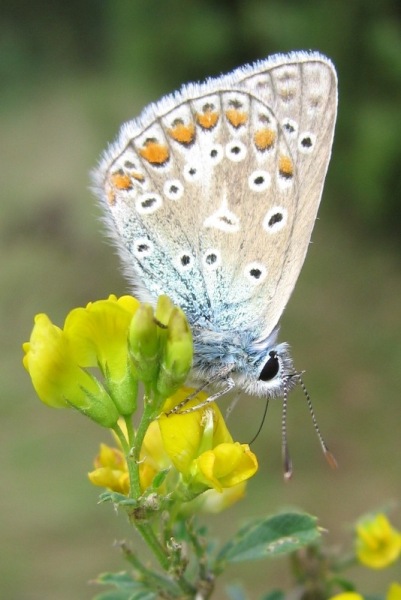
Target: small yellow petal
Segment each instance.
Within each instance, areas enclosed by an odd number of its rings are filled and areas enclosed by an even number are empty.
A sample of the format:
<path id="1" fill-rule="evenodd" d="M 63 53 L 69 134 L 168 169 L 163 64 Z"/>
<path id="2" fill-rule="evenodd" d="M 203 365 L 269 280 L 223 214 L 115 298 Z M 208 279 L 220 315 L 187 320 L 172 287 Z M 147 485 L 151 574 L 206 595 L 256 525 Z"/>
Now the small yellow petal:
<path id="1" fill-rule="evenodd" d="M 354 592 L 344 592 L 330 597 L 329 600 L 364 600 L 362 595 L 358 593 Z"/>
<path id="2" fill-rule="evenodd" d="M 73 358 L 68 340 L 61 329 L 54 325 L 45 314 L 40 314 L 35 317 L 35 322 L 30 341 L 23 346 L 26 353 L 23 362 L 30 375 L 35 390 L 41 400 L 50 406 L 57 407 L 67 407 L 69 403 L 81 407 L 86 406 L 87 402 L 86 392 L 95 395 L 100 391 L 93 378 L 82 370 Z"/>
<path id="3" fill-rule="evenodd" d="M 171 467 L 171 462 L 164 448 L 159 426 L 158 421 L 153 421 L 148 428 L 141 449 L 139 471 L 140 469 L 140 479 L 142 491 L 146 489 L 151 485 L 156 474 L 161 471 L 170 467 Z"/>
<path id="4" fill-rule="evenodd" d="M 125 458 L 122 452 L 118 449 L 110 447 L 105 444 L 101 444 L 100 451 L 94 462 L 95 470 L 87 474 L 92 484 L 98 486 L 106 488 L 113 491 L 127 495 L 129 491 L 129 479 L 128 470 Z"/>
<path id="5" fill-rule="evenodd" d="M 76 361 L 83 367 L 91 367 L 100 366 L 104 374 L 109 373 L 112 379 L 118 381 L 124 377 L 126 372 L 128 356 L 127 336 L 130 323 L 134 312 L 139 304 L 136 300 L 128 311 L 125 307 L 130 305 L 125 296 L 125 301 L 119 302 L 112 299 L 100 300 L 90 304 L 85 308 L 77 308 L 71 311 L 65 320 L 64 331 L 70 342 Z"/>
<path id="6" fill-rule="evenodd" d="M 203 483 L 209 487 L 214 489 L 218 492 L 223 492 L 223 487 L 219 480 L 215 474 L 216 461 L 216 457 L 213 451 L 207 451 L 202 454 L 197 460 L 194 466 L 196 465 L 197 469 L 194 469 L 193 480 Z"/>
<path id="7" fill-rule="evenodd" d="M 230 444 L 222 444 L 216 447 L 211 451 L 203 453 L 196 462 L 199 473 L 197 476 L 193 470 L 194 479 L 202 480 L 218 491 L 222 491 L 223 488 L 228 488 L 244 481 L 252 476 L 257 470 L 258 466 L 256 456 L 250 451 L 248 446 L 236 443 Z"/>
<path id="8" fill-rule="evenodd" d="M 388 591 L 386 596 L 386 600 L 401 600 L 401 586 L 399 583 L 393 582 L 395 583 L 392 583 Z"/>
<path id="9" fill-rule="evenodd" d="M 200 502 L 198 510 L 204 513 L 216 514 L 228 508 L 244 497 L 246 488 L 246 482 L 244 481 L 232 487 L 222 489 L 222 493 L 218 493 L 213 489 L 208 490 L 199 496 Z"/>
<path id="10" fill-rule="evenodd" d="M 203 414 L 202 410 L 195 410 L 186 414 L 174 414 L 167 416 L 163 413 L 158 420 L 165 450 L 178 471 L 185 474 L 188 473 L 192 460 L 198 456 L 204 430 L 203 423 Z M 173 407 L 190 395 L 193 390 L 183 387 L 166 402 L 164 408 L 167 412 Z M 195 399 L 185 405 L 184 410 L 197 405 L 207 398 L 206 394 L 200 393 Z"/>

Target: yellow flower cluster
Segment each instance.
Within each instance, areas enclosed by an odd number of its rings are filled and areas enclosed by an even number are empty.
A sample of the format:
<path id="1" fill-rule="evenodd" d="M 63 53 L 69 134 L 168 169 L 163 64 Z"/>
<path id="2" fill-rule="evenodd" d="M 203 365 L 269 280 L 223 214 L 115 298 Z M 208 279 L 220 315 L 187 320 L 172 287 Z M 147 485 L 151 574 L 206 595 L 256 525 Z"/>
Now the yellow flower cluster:
<path id="1" fill-rule="evenodd" d="M 175 498 L 195 510 L 204 509 L 216 511 L 229 505 L 243 495 L 246 481 L 258 470 L 257 460 L 247 445 L 234 442 L 215 403 L 196 408 L 208 397 L 202 392 L 184 406 L 193 410 L 184 414 L 167 414 L 194 391 L 182 386 L 192 364 L 192 337 L 186 320 L 181 310 L 173 306 L 167 297 L 160 297 L 156 310 L 130 296 L 107 298 L 73 310 L 69 313 L 62 329 L 53 324 L 45 314 L 37 315 L 29 343 L 24 344 L 24 365 L 31 377 L 35 390 L 42 401 L 53 407 L 74 407 L 101 425 L 114 430 L 119 447 L 115 448 L 102 444 L 89 479 L 94 484 L 125 495 L 131 494 L 130 450 L 136 443 L 136 433 L 128 423 L 137 407 L 138 382 L 142 382 L 145 389 L 146 434 L 142 435 L 138 463 L 140 487 L 143 493 L 152 486 L 158 473 L 166 472 L 157 491 Z M 95 369 L 100 370 L 100 377 L 95 375 Z"/>
<path id="2" fill-rule="evenodd" d="M 142 447 L 139 467 L 141 486 L 143 492 L 151 486 L 156 474 L 168 468 L 170 472 L 163 484 L 164 494 L 174 494 L 175 498 L 187 503 L 183 510 L 202 510 L 206 512 L 217 512 L 227 507 L 242 497 L 244 493 L 246 480 L 256 473 L 258 466 L 256 456 L 252 453 L 247 445 L 234 442 L 225 424 L 218 407 L 214 404 L 182 415 L 176 414 L 168 416 L 162 414 L 159 419 L 153 421 L 147 431 Z M 95 460 L 95 470 L 88 474 L 92 483 L 126 495 L 129 490 L 128 467 L 121 450 L 102 445 L 99 454 Z M 166 411 L 186 398 L 193 390 L 183 387 L 173 397 L 169 398 L 164 407 Z M 206 399 L 206 394 L 200 393 L 190 402 L 194 406 Z"/>
<path id="3" fill-rule="evenodd" d="M 165 398 L 172 393 L 184 382 L 192 363 L 192 338 L 185 316 L 179 308 L 173 306 L 167 297 L 161 297 L 155 315 L 150 305 L 140 303 L 131 296 L 116 297 L 111 295 L 108 299 L 90 303 L 84 308 L 76 308 L 69 313 L 62 329 L 54 325 L 45 314 L 37 314 L 30 341 L 22 345 L 25 353 L 23 362 L 30 375 L 39 398 L 49 406 L 58 407 L 73 406 L 103 426 L 113 427 L 120 416 L 129 416 L 136 410 L 137 382 L 152 383 L 160 396 Z M 95 377 L 88 369 L 100 369 L 102 381 Z"/>

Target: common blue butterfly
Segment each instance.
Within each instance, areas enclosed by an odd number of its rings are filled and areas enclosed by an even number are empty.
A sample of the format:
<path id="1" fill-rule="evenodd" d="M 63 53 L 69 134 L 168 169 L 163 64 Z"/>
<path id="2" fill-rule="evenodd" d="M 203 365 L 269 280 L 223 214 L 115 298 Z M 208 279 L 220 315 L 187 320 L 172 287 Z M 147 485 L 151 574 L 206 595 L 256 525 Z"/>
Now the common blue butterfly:
<path id="1" fill-rule="evenodd" d="M 278 323 L 293 289 L 305 258 L 320 201 L 332 146 L 337 106 L 337 78 L 332 62 L 320 53 L 302 51 L 276 55 L 200 84 L 191 83 L 145 108 L 139 117 L 123 125 L 116 141 L 106 150 L 94 175 L 96 191 L 105 209 L 109 229 L 118 246 L 127 271 L 141 300 L 153 302 L 158 295 L 166 294 L 185 311 L 193 331 L 195 349 L 193 374 L 196 381 L 223 384 L 214 399 L 234 386 L 250 394 L 265 398 L 283 396 L 301 379 L 294 369 L 287 343 L 277 343 Z M 313 415 L 314 423 L 324 450 L 328 452 L 319 432 Z"/>

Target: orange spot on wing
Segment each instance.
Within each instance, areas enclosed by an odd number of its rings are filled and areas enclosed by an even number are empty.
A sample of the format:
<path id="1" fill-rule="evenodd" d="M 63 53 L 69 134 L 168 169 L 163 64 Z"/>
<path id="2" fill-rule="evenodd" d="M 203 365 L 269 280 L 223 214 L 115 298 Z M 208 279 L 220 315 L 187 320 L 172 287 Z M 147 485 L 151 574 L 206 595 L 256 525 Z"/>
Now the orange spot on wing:
<path id="1" fill-rule="evenodd" d="M 217 123 L 219 116 L 219 114 L 215 111 L 210 110 L 206 110 L 202 113 L 196 113 L 196 120 L 200 126 L 204 129 L 213 129 Z"/>
<path id="2" fill-rule="evenodd" d="M 131 172 L 130 174 L 132 178 L 139 182 L 143 182 L 145 178 L 144 175 L 138 172 Z"/>
<path id="3" fill-rule="evenodd" d="M 248 114 L 246 112 L 240 111 L 236 109 L 228 109 L 225 114 L 229 122 L 236 128 L 237 128 L 245 124 L 248 118 Z"/>
<path id="4" fill-rule="evenodd" d="M 195 127 L 193 123 L 187 125 L 180 123 L 168 130 L 169 134 L 173 139 L 182 144 L 187 145 L 191 144 L 193 142 L 195 135 Z"/>
<path id="5" fill-rule="evenodd" d="M 115 204 L 116 200 L 116 196 L 114 191 L 109 187 L 106 191 L 107 202 L 112 206 Z"/>
<path id="6" fill-rule="evenodd" d="M 287 156 L 284 155 L 279 157 L 279 172 L 281 176 L 288 179 L 292 177 L 294 173 L 292 160 Z"/>
<path id="7" fill-rule="evenodd" d="M 120 190 L 128 190 L 132 188 L 132 184 L 131 179 L 127 174 L 119 172 L 118 172 L 111 174 L 111 184 L 116 188 Z"/>
<path id="8" fill-rule="evenodd" d="M 276 133 L 272 129 L 265 128 L 257 130 L 254 135 L 254 141 L 256 146 L 258 150 L 263 151 L 270 149 L 273 145 L 276 139 Z"/>
<path id="9" fill-rule="evenodd" d="M 156 141 L 150 140 L 145 142 L 144 146 L 139 152 L 140 155 L 151 164 L 162 165 L 168 161 L 169 157 L 169 152 L 167 146 L 163 145 Z"/>
<path id="10" fill-rule="evenodd" d="M 279 89 L 279 91 L 278 92 L 281 98 L 284 102 L 290 102 L 296 95 L 296 91 L 297 90 L 286 87 L 285 88 Z"/>

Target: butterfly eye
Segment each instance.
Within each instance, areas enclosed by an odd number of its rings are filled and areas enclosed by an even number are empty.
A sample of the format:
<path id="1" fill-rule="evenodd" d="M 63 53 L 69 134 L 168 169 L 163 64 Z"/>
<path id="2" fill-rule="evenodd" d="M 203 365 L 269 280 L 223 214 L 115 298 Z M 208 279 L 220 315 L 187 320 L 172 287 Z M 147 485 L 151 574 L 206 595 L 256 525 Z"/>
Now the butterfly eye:
<path id="1" fill-rule="evenodd" d="M 264 381 L 268 381 L 272 379 L 276 376 L 279 371 L 279 360 L 277 354 L 274 350 L 269 353 L 269 358 L 265 364 L 259 376 L 259 380 Z"/>

